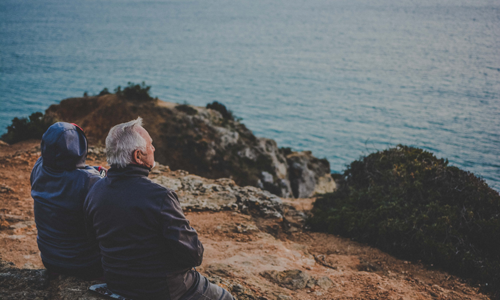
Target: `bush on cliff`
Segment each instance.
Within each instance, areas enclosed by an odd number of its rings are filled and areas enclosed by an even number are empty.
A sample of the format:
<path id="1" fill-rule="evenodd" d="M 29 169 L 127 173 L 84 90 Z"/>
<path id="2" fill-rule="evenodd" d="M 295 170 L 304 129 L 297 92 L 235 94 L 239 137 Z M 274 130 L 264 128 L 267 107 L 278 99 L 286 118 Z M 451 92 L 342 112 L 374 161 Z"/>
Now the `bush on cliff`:
<path id="1" fill-rule="evenodd" d="M 189 115 L 195 115 L 199 112 L 188 104 L 186 103 L 183 104 L 180 104 L 175 107 L 176 109 L 185 113 Z"/>
<path id="2" fill-rule="evenodd" d="M 40 112 L 36 112 L 31 114 L 28 118 L 19 118 L 15 117 L 12 121 L 12 125 L 7 127 L 7 132 L 0 138 L 4 141 L 10 144 L 16 143 L 24 140 L 31 139 L 40 139 L 45 132 L 54 122 L 54 120 L 45 116 Z"/>
<path id="3" fill-rule="evenodd" d="M 448 160 L 438 159 L 432 154 L 421 149 L 400 145 L 394 148 L 371 154 L 351 163 L 342 176 L 338 190 L 319 198 L 314 205 L 314 217 L 309 220 L 312 229 L 343 235 L 375 246 L 398 256 L 434 264 L 454 273 L 488 283 L 490 288 L 498 290 L 500 283 L 500 252 L 497 245 L 500 240 L 500 195 L 482 180 L 473 174 L 448 165 Z"/>
<path id="4" fill-rule="evenodd" d="M 150 102 L 154 100 L 149 93 L 151 86 L 147 86 L 144 81 L 140 85 L 128 81 L 128 85 L 122 90 L 120 85 L 115 90 L 116 95 L 125 99 L 140 102 Z"/>
<path id="5" fill-rule="evenodd" d="M 109 89 L 105 87 L 98 95 L 98 96 L 102 96 L 110 94 L 109 90 L 107 90 Z"/>
<path id="6" fill-rule="evenodd" d="M 208 103 L 206 106 L 207 109 L 212 109 L 218 111 L 222 116 L 225 119 L 233 121 L 235 120 L 235 116 L 233 115 L 232 111 L 227 109 L 225 105 L 216 101 L 211 102 L 213 103 Z"/>

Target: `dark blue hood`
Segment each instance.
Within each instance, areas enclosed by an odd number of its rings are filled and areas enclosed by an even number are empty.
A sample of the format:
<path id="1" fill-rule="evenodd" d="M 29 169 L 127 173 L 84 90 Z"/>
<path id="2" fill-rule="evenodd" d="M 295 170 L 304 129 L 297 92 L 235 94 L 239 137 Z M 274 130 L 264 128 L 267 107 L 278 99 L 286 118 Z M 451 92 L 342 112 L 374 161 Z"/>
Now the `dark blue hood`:
<path id="1" fill-rule="evenodd" d="M 58 122 L 49 127 L 49 129 L 43 134 L 41 145 L 41 150 L 44 166 L 59 170 L 72 170 L 84 167 L 87 153 L 87 140 L 83 132 L 76 126 L 72 124 L 64 122 Z"/>

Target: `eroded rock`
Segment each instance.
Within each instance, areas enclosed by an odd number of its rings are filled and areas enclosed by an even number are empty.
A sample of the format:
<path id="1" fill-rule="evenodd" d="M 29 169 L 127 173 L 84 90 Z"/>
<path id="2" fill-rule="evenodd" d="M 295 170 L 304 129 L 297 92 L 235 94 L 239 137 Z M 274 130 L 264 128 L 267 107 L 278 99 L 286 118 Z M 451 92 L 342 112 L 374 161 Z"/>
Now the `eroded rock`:
<path id="1" fill-rule="evenodd" d="M 93 142 L 103 144 L 110 128 L 116 124 L 132 120 L 140 116 L 148 116 L 144 125 L 153 139 L 156 150 L 155 158 L 164 165 L 168 165 L 174 170 L 182 169 L 207 178 L 232 178 L 240 186 L 256 186 L 282 197 L 291 197 L 296 194 L 302 197 L 310 197 L 311 193 L 329 191 L 332 184 L 326 176 L 329 172 L 329 165 L 309 154 L 305 156 L 299 153 L 297 156 L 307 158 L 298 161 L 294 158 L 285 157 L 286 151 L 278 146 L 274 139 L 258 138 L 236 118 L 224 116 L 217 110 L 187 105 L 179 105 L 158 100 L 150 103 L 140 103 L 120 98 L 113 94 L 98 96 L 67 99 L 46 109 L 46 115 L 60 120 L 79 124 Z M 102 148 L 90 147 L 88 152 L 90 156 L 100 159 L 105 158 L 105 152 Z"/>
<path id="2" fill-rule="evenodd" d="M 317 279 L 316 284 L 320 287 L 325 290 L 327 290 L 332 287 L 334 286 L 334 284 L 332 280 L 329 277 L 325 276 L 324 276 Z"/>
<path id="3" fill-rule="evenodd" d="M 152 181 L 164 186 L 177 192 L 181 206 L 185 210 L 192 210 L 197 211 L 208 210 L 212 211 L 231 210 L 237 210 L 244 213 L 269 218 L 282 218 L 282 200 L 275 195 L 267 191 L 263 191 L 255 187 L 248 186 L 244 187 L 237 186 L 233 180 L 227 178 L 223 178 L 215 180 L 208 179 L 193 175 L 186 174 L 180 170 L 176 172 L 163 172 L 156 174 L 151 174 Z"/>
<path id="4" fill-rule="evenodd" d="M 325 193 L 334 192 L 336 185 L 330 174 L 330 167 L 329 162 L 325 159 L 319 159 L 313 156 L 310 151 L 305 151 L 301 152 L 294 152 L 288 155 L 287 156 L 287 161 L 289 165 L 289 178 L 294 198 L 306 198 L 318 193 Z"/>
<path id="5" fill-rule="evenodd" d="M 303 289 L 308 285 L 308 283 L 312 278 L 306 273 L 300 270 L 289 270 L 281 271 L 272 270 L 268 271 L 265 271 L 260 274 L 263 277 L 279 285 L 292 290 Z"/>
<path id="6" fill-rule="evenodd" d="M 306 288 L 311 289 L 315 289 L 317 286 L 325 290 L 327 290 L 334 285 L 333 281 L 328 277 L 324 276 L 317 279 L 314 277 L 309 275 L 305 272 L 297 269 L 293 270 L 277 271 L 275 270 L 265 271 L 259 274 L 268 280 L 288 289 L 293 290 L 297 290 Z"/>

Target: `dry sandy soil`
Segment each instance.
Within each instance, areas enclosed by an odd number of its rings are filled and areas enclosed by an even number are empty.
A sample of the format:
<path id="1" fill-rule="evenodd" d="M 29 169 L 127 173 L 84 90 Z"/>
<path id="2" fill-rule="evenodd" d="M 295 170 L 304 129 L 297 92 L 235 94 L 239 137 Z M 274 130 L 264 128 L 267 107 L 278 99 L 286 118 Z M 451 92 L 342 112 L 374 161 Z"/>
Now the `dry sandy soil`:
<path id="1" fill-rule="evenodd" d="M 379 250 L 333 235 L 299 230 L 289 231 L 283 219 L 262 219 L 232 211 L 210 212 L 189 212 L 185 214 L 198 233 L 205 247 L 204 263 L 197 269 L 222 286 L 234 291 L 240 291 L 239 299 L 306 299 L 491 299 L 479 292 L 479 287 L 469 285 L 466 281 L 429 266 L 397 259 Z M 36 228 L 33 215 L 33 201 L 30 195 L 29 177 L 31 169 L 39 155 L 39 141 L 27 141 L 10 146 L 0 145 L 0 260 L 13 262 L 19 268 L 43 268 L 36 243 Z M 264 271 L 278 271 L 297 270 L 322 282 L 291 290 L 286 284 L 273 281 Z M 300 210 L 310 210 L 314 199 L 283 199 Z M 91 165 L 106 165 L 103 161 L 90 156 L 87 163 Z"/>

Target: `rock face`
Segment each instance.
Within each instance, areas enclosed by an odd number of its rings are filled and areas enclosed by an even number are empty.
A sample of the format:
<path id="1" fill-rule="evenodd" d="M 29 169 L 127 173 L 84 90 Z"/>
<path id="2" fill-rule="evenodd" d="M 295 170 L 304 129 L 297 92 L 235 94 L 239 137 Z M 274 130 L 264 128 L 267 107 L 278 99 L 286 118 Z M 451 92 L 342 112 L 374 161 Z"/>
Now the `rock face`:
<path id="1" fill-rule="evenodd" d="M 134 119 L 141 115 L 144 119 L 144 126 L 153 138 L 156 149 L 155 159 L 174 170 L 182 169 L 207 178 L 232 178 L 240 187 L 249 185 L 262 188 L 282 197 L 308 197 L 316 193 L 331 192 L 336 187 L 330 175 L 330 168 L 327 159 L 317 159 L 309 152 L 292 152 L 278 147 L 274 140 L 256 137 L 247 127 L 236 119 L 223 115 L 217 110 L 165 102 L 158 100 L 147 102 L 140 102 L 123 99 L 113 94 L 101 96 L 65 99 L 59 105 L 53 105 L 47 109 L 46 114 L 58 120 L 76 123 L 82 127 L 93 144 L 103 144 L 109 130 L 114 125 Z"/>
<path id="2" fill-rule="evenodd" d="M 289 177 L 294 197 L 299 198 L 306 198 L 316 193 L 324 193 L 333 192 L 336 187 L 335 183 L 330 174 L 329 162 L 325 159 L 319 159 L 313 156 L 310 151 L 305 151 L 301 152 L 295 152 L 287 155 L 287 160 L 289 167 Z"/>
<path id="3" fill-rule="evenodd" d="M 167 166 L 158 165 L 152 172 L 150 176 L 152 181 L 175 191 L 179 196 L 180 204 L 184 211 L 211 211 L 232 210 L 266 218 L 283 218 L 283 204 L 281 199 L 268 191 L 263 191 L 257 188 L 250 186 L 243 187 L 237 186 L 233 180 L 224 178 L 212 180 L 189 174 L 185 171 L 179 170 L 172 173 Z"/>

